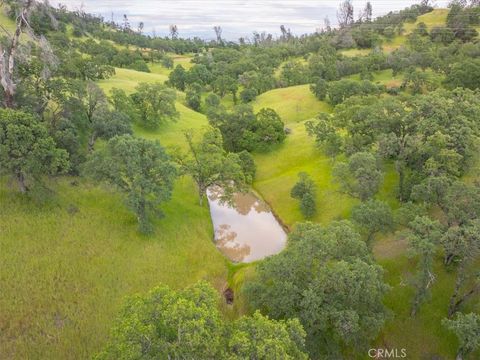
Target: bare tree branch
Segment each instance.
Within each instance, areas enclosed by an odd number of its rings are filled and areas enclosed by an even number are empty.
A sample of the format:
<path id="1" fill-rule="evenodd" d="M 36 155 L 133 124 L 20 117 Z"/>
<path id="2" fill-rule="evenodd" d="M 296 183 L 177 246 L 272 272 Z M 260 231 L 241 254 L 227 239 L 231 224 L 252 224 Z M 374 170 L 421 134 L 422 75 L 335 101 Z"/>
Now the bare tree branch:
<path id="1" fill-rule="evenodd" d="M 21 11 L 16 19 L 16 29 L 9 43 L 8 48 L 4 48 L 0 43 L 0 84 L 2 85 L 4 92 L 4 104 L 6 108 L 14 108 L 14 97 L 16 90 L 16 82 L 14 78 L 15 62 L 20 41 L 20 37 L 24 28 L 30 28 L 28 21 L 28 14 L 31 8 L 34 4 L 34 0 L 26 0 Z"/>

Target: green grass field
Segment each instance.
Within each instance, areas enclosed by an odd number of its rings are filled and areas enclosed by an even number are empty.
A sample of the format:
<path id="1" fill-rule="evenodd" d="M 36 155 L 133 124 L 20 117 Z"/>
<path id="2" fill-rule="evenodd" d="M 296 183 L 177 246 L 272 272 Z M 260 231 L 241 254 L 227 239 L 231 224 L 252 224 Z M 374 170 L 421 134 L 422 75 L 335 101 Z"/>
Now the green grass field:
<path id="1" fill-rule="evenodd" d="M 170 55 L 173 59 L 175 68 L 178 65 L 182 65 L 186 70 L 190 69 L 194 64 L 190 61 L 194 58 L 190 55 L 182 55 L 170 54 Z M 168 76 L 172 70 L 167 68 L 163 66 L 159 63 L 155 63 L 153 64 L 148 64 L 151 72 L 157 74 L 163 75 L 168 77 Z"/>
<path id="2" fill-rule="evenodd" d="M 325 224 L 332 220 L 346 217 L 355 201 L 347 196 L 338 193 L 331 174 L 333 164 L 332 160 L 323 155 L 315 146 L 313 139 L 308 136 L 305 129 L 304 121 L 287 125 L 292 131 L 284 143 L 266 154 L 256 154 L 255 159 L 257 166 L 257 175 L 253 186 L 271 206 L 283 223 L 291 228 L 295 222 L 304 221 L 299 209 L 299 202 L 289 196 L 291 189 L 297 181 L 299 172 L 308 172 L 317 185 L 317 215 L 311 220 Z"/>
<path id="3" fill-rule="evenodd" d="M 135 217 L 125 208 L 119 195 L 83 181 L 79 186 L 71 186 L 66 178 L 54 186 L 57 196 L 53 202 L 39 207 L 32 206 L 31 202 L 9 190 L 3 178 L 0 184 L 0 262 L 2 266 L 0 308 L 10 310 L 0 313 L 2 328 L 2 351 L 7 358 L 72 359 L 88 359 L 105 343 L 109 328 L 126 296 L 139 292 L 145 292 L 162 282 L 175 287 L 183 287 L 200 279 L 207 279 L 220 289 L 227 280 L 227 261 L 217 250 L 213 242 L 213 232 L 208 209 L 199 207 L 196 189 L 192 181 L 182 177 L 177 183 L 173 198 L 165 207 L 165 217 L 158 221 L 156 234 L 149 238 L 138 236 Z M 178 101 L 179 120 L 162 125 L 157 132 L 148 132 L 136 128 L 137 135 L 158 140 L 165 146 L 181 146 L 184 140 L 183 133 L 186 129 L 200 129 L 208 124 L 205 116 L 188 109 Z M 99 84 L 105 91 L 117 86 L 131 92 L 140 81 L 152 82 L 165 80 L 163 75 L 142 73 L 118 68 L 116 76 Z"/>
<path id="4" fill-rule="evenodd" d="M 254 111 L 258 111 L 263 108 L 271 108 L 275 110 L 286 124 L 297 122 L 312 118 L 316 116 L 321 112 L 328 112 L 331 108 L 328 104 L 318 101 L 310 90 L 309 85 L 301 85 L 291 87 L 272 90 L 262 94 L 253 102 Z"/>
<path id="5" fill-rule="evenodd" d="M 377 71 L 373 73 L 373 82 L 382 84 L 389 88 L 394 87 L 398 87 L 403 83 L 404 74 L 398 74 L 395 76 L 393 76 L 393 72 L 390 68 L 385 70 Z M 348 76 L 347 79 L 355 80 L 360 81 L 360 74 L 353 74 L 355 75 Z"/>
<path id="6" fill-rule="evenodd" d="M 284 143 L 266 153 L 261 153 L 254 155 L 257 166 L 257 173 L 254 187 L 272 207 L 284 224 L 290 227 L 296 222 L 304 220 L 300 212 L 298 201 L 290 197 L 290 191 L 298 179 L 298 172 L 306 172 L 310 174 L 317 185 L 317 204 L 318 212 L 313 221 L 325 224 L 333 220 L 347 217 L 356 200 L 339 192 L 332 176 L 334 161 L 322 154 L 316 146 L 313 138 L 308 136 L 305 127 L 305 121 L 313 118 L 321 112 L 330 112 L 331 108 L 328 104 L 318 101 L 310 91 L 308 85 L 273 90 L 263 94 L 259 97 L 254 106 L 257 109 L 264 107 L 271 107 L 279 113 L 291 132 Z M 395 182 L 394 170 L 389 167 L 385 180 L 386 189 L 382 192 L 388 201 L 396 203 L 386 194 L 390 194 Z"/>
<path id="7" fill-rule="evenodd" d="M 226 262 L 213 243 L 213 232 L 208 209 L 199 207 L 195 188 L 188 178 L 177 181 L 173 199 L 164 207 L 165 217 L 157 222 L 155 235 L 151 237 L 138 236 L 136 218 L 125 208 L 119 194 L 83 182 L 78 186 L 72 186 L 67 178 L 53 186 L 57 194 L 52 202 L 37 207 L 27 199 L 8 189 L 4 180 L 0 184 L 0 258 L 1 268 L 0 317 L 2 344 L 2 359 L 88 359 L 105 343 L 113 319 L 117 314 L 125 296 L 147 291 L 162 282 L 179 289 L 200 279 L 207 279 L 220 289 L 225 284 L 227 271 Z"/>
<path id="8" fill-rule="evenodd" d="M 405 34 L 407 35 L 411 33 L 417 26 L 419 24 L 423 22 L 427 27 L 428 31 L 429 30 L 436 26 L 445 26 L 446 22 L 449 11 L 448 9 L 434 9 L 433 11 L 420 16 L 417 19 L 414 23 L 406 23 L 404 29 L 405 27 Z"/>
<path id="9" fill-rule="evenodd" d="M 98 82 L 99 86 L 106 92 L 107 96 L 112 88 L 117 88 L 122 89 L 129 93 L 133 92 L 135 88 L 139 83 L 144 82 L 153 83 L 158 82 L 163 83 L 168 80 L 168 76 L 160 74 L 152 73 L 140 72 L 133 70 L 121 68 L 115 68 L 115 75 L 110 78 L 106 80 L 102 80 Z"/>
<path id="10" fill-rule="evenodd" d="M 348 49 L 340 50 L 339 52 L 343 55 L 347 57 L 368 56 L 367 55 L 373 50 L 369 49 L 363 49 L 351 48 L 353 49 Z"/>
<path id="11" fill-rule="evenodd" d="M 405 23 L 404 28 L 405 31 L 404 34 L 395 36 L 392 40 L 384 42 L 382 46 L 383 50 L 387 52 L 390 52 L 396 49 L 405 44 L 407 37 L 417 26 L 419 24 L 423 22 L 426 25 L 428 30 L 430 30 L 436 26 L 445 26 L 447 17 L 449 10 L 447 9 L 434 9 L 432 12 L 419 16 L 415 22 L 409 23 Z"/>
<path id="12" fill-rule="evenodd" d="M 179 119 L 175 121 L 171 121 L 160 126 L 160 128 L 156 131 L 146 131 L 143 129 L 137 127 L 135 130 L 136 134 L 143 137 L 154 140 L 159 140 L 162 145 L 169 147 L 181 146 L 185 143 L 184 132 L 191 129 L 198 131 L 200 131 L 208 126 L 208 121 L 205 115 L 201 114 L 190 109 L 177 101 L 176 108 L 180 115 Z"/>
<path id="13" fill-rule="evenodd" d="M 453 358 L 458 345 L 454 336 L 441 326 L 441 320 L 445 317 L 450 295 L 453 290 L 453 274 L 445 270 L 439 257 L 436 263 L 436 281 L 432 289 L 432 301 L 425 303 L 416 318 L 411 318 L 409 312 L 413 292 L 409 280 L 416 263 L 407 257 L 407 243 L 397 233 L 378 236 L 374 248 L 375 256 L 384 269 L 386 281 L 393 287 L 384 302 L 391 312 L 391 316 L 376 342 L 377 347 L 398 348 L 406 348 L 410 359 L 429 359 L 438 356 L 442 358 Z M 303 120 L 308 119 L 309 113 L 290 113 L 285 118 L 287 125 L 292 131 L 285 142 L 268 153 L 255 154 L 255 160 L 258 168 L 254 187 L 272 207 L 282 222 L 290 228 L 297 222 L 304 220 L 299 210 L 299 203 L 290 197 L 290 191 L 297 180 L 297 173 L 304 170 L 310 174 L 317 185 L 317 214 L 312 221 L 326 224 L 332 220 L 346 218 L 357 201 L 345 195 L 339 194 L 331 175 L 333 162 L 322 154 L 315 146 L 313 139 L 306 134 Z M 386 163 L 384 183 L 377 197 L 387 202 L 394 210 L 400 205 L 394 195 L 398 180 L 393 165 Z M 281 108 L 293 108 L 303 89 L 298 87 L 291 87 L 281 91 L 275 90 L 262 95 L 274 104 L 281 104 Z M 401 80 L 392 78 L 391 71 L 384 71 L 375 74 L 375 81 L 386 83 Z M 480 311 L 480 301 L 469 302 L 466 310 Z M 319 102 L 314 107 L 329 111 L 325 105 Z M 238 276 L 242 279 L 244 274 L 240 272 Z"/>
<path id="14" fill-rule="evenodd" d="M 161 125 L 157 131 L 147 131 L 139 127 L 135 127 L 136 134 L 143 137 L 154 140 L 159 140 L 162 145 L 167 146 L 174 146 L 184 144 L 184 132 L 190 129 L 199 130 L 209 125 L 205 115 L 194 111 L 184 105 L 183 102 L 184 94 L 177 91 L 177 98 L 176 107 L 180 117 L 175 121 L 170 121 Z M 133 92 L 135 88 L 139 83 L 144 82 L 150 83 L 159 82 L 163 83 L 169 78 L 165 75 L 139 72 L 132 70 L 116 68 L 116 74 L 109 79 L 100 81 L 98 85 L 108 94 L 112 88 L 120 88 L 124 90 L 128 93 Z"/>
<path id="15" fill-rule="evenodd" d="M 445 26 L 447 17 L 449 10 L 447 9 L 434 9 L 432 12 L 419 16 L 416 21 L 404 24 L 404 32 L 402 35 L 398 35 L 389 40 L 384 38 L 382 45 L 382 49 L 387 53 L 393 51 L 406 43 L 407 37 L 417 26 L 419 24 L 423 22 L 429 31 L 436 26 Z M 351 49 L 345 49 L 340 51 L 340 53 L 347 57 L 366 56 L 373 50 L 369 49 L 361 49 L 353 48 Z"/>
<path id="16" fill-rule="evenodd" d="M 12 33 L 15 31 L 15 25 L 14 21 L 13 21 L 5 15 L 5 9 L 1 3 L 0 6 L 0 24 L 8 31 Z M 5 35 L 1 30 L 2 36 Z"/>
<path id="17" fill-rule="evenodd" d="M 58 179 L 52 186 L 56 194 L 48 203 L 39 205 L 13 191 L 7 179 L 0 177 L 0 322 L 1 358 L 30 359 L 88 359 L 105 344 L 112 322 L 126 296 L 147 291 L 162 282 L 178 289 L 201 279 L 206 279 L 220 289 L 227 283 L 238 291 L 234 308 L 223 307 L 225 317 L 233 318 L 246 311 L 245 299 L 241 295 L 242 284 L 254 274 L 254 266 L 232 266 L 217 250 L 213 242 L 213 231 L 207 207 L 199 207 L 195 186 L 191 179 L 184 177 L 177 181 L 172 201 L 164 206 L 165 217 L 157 221 L 156 232 L 151 238 L 137 234 L 135 218 L 125 207 L 119 194 L 84 180 L 75 185 L 70 178 Z M 276 110 L 291 131 L 285 142 L 265 153 L 256 153 L 257 175 L 253 187 L 272 207 L 279 219 L 290 228 L 303 219 L 298 202 L 289 196 L 300 171 L 308 172 L 317 185 L 317 214 L 313 221 L 326 224 L 333 220 L 346 218 L 357 201 L 340 193 L 332 177 L 334 162 L 320 151 L 305 131 L 305 121 L 315 118 L 319 112 L 332 112 L 331 106 L 316 99 L 306 84 L 292 87 L 272 90 L 259 96 L 253 104 L 255 111 L 268 107 Z M 449 296 L 453 288 L 453 275 L 445 271 L 439 258 L 436 263 L 437 279 L 432 289 L 432 301 L 424 305 L 415 319 L 409 317 L 412 288 L 407 284 L 415 263 L 406 256 L 407 243 L 396 234 L 378 236 L 374 249 L 375 256 L 384 269 L 387 282 L 393 287 L 384 302 L 393 314 L 376 342 L 377 346 L 406 348 L 411 359 L 452 358 L 457 345 L 454 336 L 441 327 L 440 321 L 444 317 Z M 156 140 L 168 148 L 184 145 L 184 130 L 193 129 L 199 132 L 209 124 L 205 116 L 188 108 L 183 104 L 184 94 L 179 92 L 176 106 L 180 115 L 177 121 L 162 124 L 157 131 L 148 131 L 135 127 L 136 135 Z M 116 76 L 98 83 L 108 93 L 114 86 L 131 93 L 140 82 L 165 82 L 171 70 L 155 64 L 150 66 L 152 73 L 144 73 L 126 69 L 116 69 Z M 395 208 L 399 206 L 393 194 L 398 181 L 392 164 L 385 164 L 385 179 L 378 197 Z M 390 86 L 399 86 L 402 76 L 393 77 L 390 69 L 374 73 L 374 81 Z M 430 27 L 445 21 L 446 10 L 436 10 L 419 18 Z M 175 64 L 181 64 L 186 68 L 192 66 L 190 55 L 174 57 Z M 467 309 L 480 310 L 480 301 L 468 303 Z M 346 50 L 345 56 L 358 56 L 363 50 Z M 228 107 L 234 103 L 228 95 L 221 102 Z M 401 46 L 404 36 L 394 40 L 391 46 Z M 477 165 L 469 176 L 479 175 Z M 416 25 L 407 25 L 409 32 Z M 350 79 L 359 80 L 358 74 Z M 0 13 L 0 22 L 5 22 Z"/>

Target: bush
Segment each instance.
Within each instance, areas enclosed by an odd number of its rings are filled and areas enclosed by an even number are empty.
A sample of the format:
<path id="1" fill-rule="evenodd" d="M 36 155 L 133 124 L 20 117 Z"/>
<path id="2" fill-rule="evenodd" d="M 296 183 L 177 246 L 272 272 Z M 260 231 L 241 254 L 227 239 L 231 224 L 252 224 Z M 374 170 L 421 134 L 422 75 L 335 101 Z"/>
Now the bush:
<path id="1" fill-rule="evenodd" d="M 300 200 L 300 210 L 303 216 L 308 219 L 313 217 L 316 213 L 316 204 L 315 200 L 316 192 L 316 185 L 307 173 L 303 172 L 298 174 L 299 179 L 291 191 L 291 196 L 292 198 Z"/>
<path id="2" fill-rule="evenodd" d="M 130 65 L 128 65 L 128 68 L 134 70 L 142 72 L 150 73 L 150 70 L 148 66 L 145 62 L 144 60 L 136 60 L 135 62 Z"/>
<path id="3" fill-rule="evenodd" d="M 240 98 L 243 103 L 247 103 L 252 101 L 256 98 L 258 93 L 256 89 L 250 88 L 248 89 L 244 89 L 240 94 Z"/>

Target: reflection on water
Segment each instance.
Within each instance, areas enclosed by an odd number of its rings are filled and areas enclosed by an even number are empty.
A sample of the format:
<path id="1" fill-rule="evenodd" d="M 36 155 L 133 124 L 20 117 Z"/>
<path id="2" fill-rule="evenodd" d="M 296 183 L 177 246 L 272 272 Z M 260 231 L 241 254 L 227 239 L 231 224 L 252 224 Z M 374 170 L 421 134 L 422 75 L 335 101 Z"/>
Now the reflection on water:
<path id="1" fill-rule="evenodd" d="M 285 247 L 287 236 L 283 229 L 277 221 L 267 204 L 260 200 L 251 193 L 241 194 L 235 194 L 232 204 L 221 203 L 220 199 L 221 189 L 216 188 L 212 188 L 207 191 L 211 215 L 215 231 L 215 236 L 216 244 L 219 249 L 223 253 L 234 262 L 251 262 L 279 252 Z"/>

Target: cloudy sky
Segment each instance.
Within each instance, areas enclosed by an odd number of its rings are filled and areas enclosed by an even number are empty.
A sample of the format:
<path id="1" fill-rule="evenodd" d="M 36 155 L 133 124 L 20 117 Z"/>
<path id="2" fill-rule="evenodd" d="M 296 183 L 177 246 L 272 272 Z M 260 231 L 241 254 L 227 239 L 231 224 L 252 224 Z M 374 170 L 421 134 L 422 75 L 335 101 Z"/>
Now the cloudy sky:
<path id="1" fill-rule="evenodd" d="M 215 24 L 221 26 L 223 30 L 223 37 L 230 40 L 235 40 L 242 36 L 250 36 L 253 31 L 264 31 L 275 34 L 279 34 L 279 26 L 283 24 L 296 34 L 311 33 L 322 26 L 324 17 L 328 16 L 333 26 L 336 22 L 336 10 L 341 0 L 187 0 L 49 0 L 54 5 L 61 3 L 72 9 L 78 9 L 82 7 L 87 12 L 100 15 L 109 20 L 113 17 L 115 21 L 121 21 L 124 13 L 128 15 L 132 27 L 136 27 L 141 20 L 145 23 L 145 31 L 149 33 L 155 33 L 162 36 L 168 33 L 169 24 L 177 24 L 181 37 L 191 37 L 196 36 L 206 39 L 213 38 L 214 34 L 212 28 Z M 419 2 L 421 0 L 370 0 L 372 4 L 375 15 L 381 15 Z M 356 12 L 364 7 L 367 0 L 353 0 Z M 448 0 L 436 0 L 437 6 L 445 6 Z"/>

